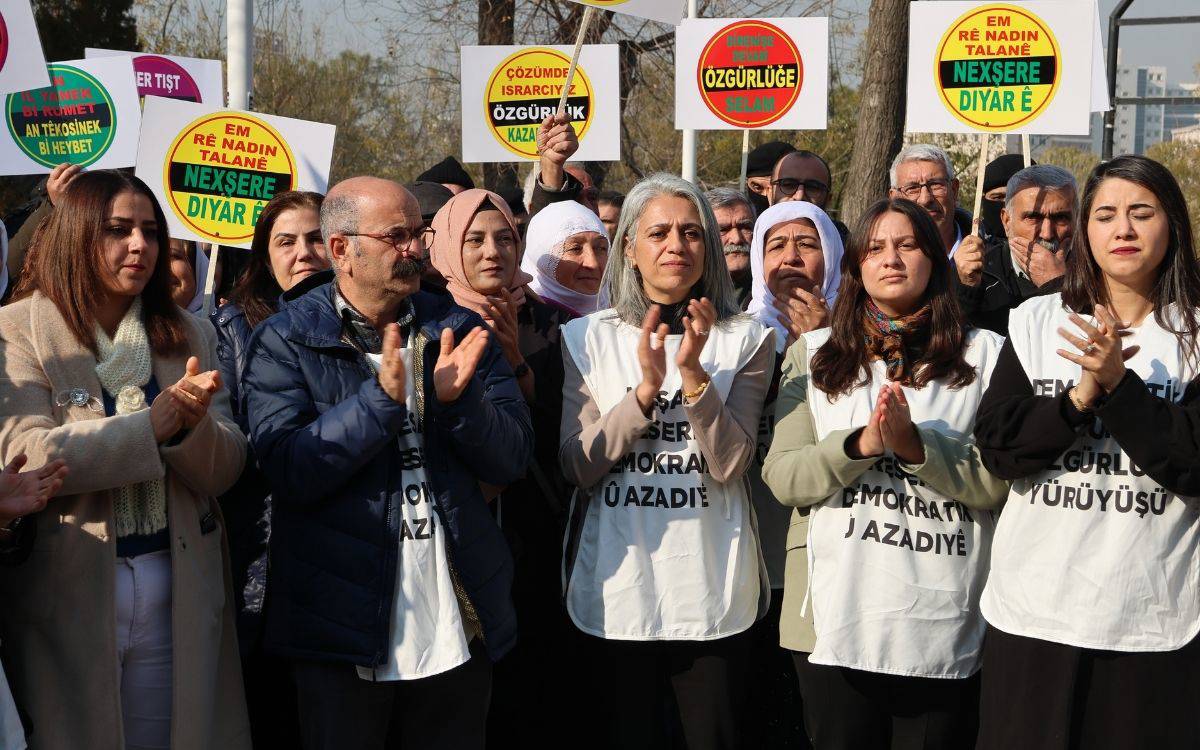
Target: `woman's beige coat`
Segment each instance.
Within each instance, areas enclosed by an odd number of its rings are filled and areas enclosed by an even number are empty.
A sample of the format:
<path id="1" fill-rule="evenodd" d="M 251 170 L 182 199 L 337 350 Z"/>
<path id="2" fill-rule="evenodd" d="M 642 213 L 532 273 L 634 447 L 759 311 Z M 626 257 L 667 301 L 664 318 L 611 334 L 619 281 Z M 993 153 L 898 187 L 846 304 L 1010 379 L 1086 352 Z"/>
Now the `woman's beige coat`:
<path id="1" fill-rule="evenodd" d="M 115 547 L 111 488 L 165 476 L 172 562 L 173 706 L 170 746 L 176 750 L 238 750 L 251 747 L 234 626 L 234 615 L 223 523 L 215 497 L 233 484 L 245 461 L 246 441 L 231 418 L 227 393 L 223 387 L 213 399 L 207 416 L 176 445 L 160 448 L 155 441 L 147 409 L 130 415 L 107 417 L 86 407 L 55 406 L 57 395 L 76 387 L 102 399 L 93 355 L 75 339 L 55 305 L 39 294 L 0 309 L 0 457 L 5 462 L 24 451 L 33 469 L 54 458 L 66 459 L 70 473 L 58 497 L 30 521 L 38 525 L 31 557 L 22 565 L 0 569 L 0 630 L 4 662 L 17 703 L 31 717 L 30 750 L 120 750 L 124 748 L 116 652 Z M 216 369 L 215 334 L 209 324 L 184 313 L 190 354 L 200 357 L 202 370 Z M 184 374 L 187 355 L 153 358 L 153 371 L 160 388 L 168 388 Z M 210 514 L 218 521 L 213 530 L 203 534 L 200 520 Z"/>

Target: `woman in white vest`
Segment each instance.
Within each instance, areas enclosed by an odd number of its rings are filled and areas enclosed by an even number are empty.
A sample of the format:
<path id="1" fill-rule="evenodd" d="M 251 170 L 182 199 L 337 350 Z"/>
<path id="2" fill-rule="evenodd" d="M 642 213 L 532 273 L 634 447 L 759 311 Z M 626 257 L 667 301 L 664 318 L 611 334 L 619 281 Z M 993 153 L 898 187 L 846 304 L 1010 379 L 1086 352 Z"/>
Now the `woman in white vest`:
<path id="1" fill-rule="evenodd" d="M 1004 499 L 1008 486 L 985 472 L 970 438 L 976 410 L 1003 340 L 991 332 L 968 329 L 954 296 L 946 252 L 934 223 L 916 203 L 902 199 L 875 203 L 861 219 L 842 266 L 842 280 L 829 328 L 803 334 L 787 352 L 777 404 L 775 437 L 763 469 L 763 478 L 781 504 L 810 510 L 807 548 L 789 543 L 781 633 L 782 646 L 793 650 L 804 706 L 806 728 L 816 748 L 963 748 L 973 743 L 984 624 L 976 602 L 986 574 L 993 522 L 989 511 Z"/>
<path id="2" fill-rule="evenodd" d="M 777 357 L 771 382 L 757 430 L 755 455 L 749 474 L 760 542 L 772 591 L 770 611 L 754 627 L 753 667 L 758 677 L 750 687 L 757 721 L 749 721 L 746 747 L 784 744 L 801 731 L 799 696 L 791 653 L 779 646 L 786 549 L 794 545 L 803 548 L 806 543 L 807 509 L 798 511 L 780 504 L 761 478 L 762 466 L 774 436 L 775 404 L 782 371 L 783 354 L 789 344 L 804 333 L 826 327 L 839 283 L 843 243 L 835 224 L 822 209 L 807 201 L 788 201 L 771 206 L 759 216 L 753 228 L 750 253 L 751 295 L 748 312 L 758 321 L 775 330 Z"/>
<path id="3" fill-rule="evenodd" d="M 578 488 L 566 541 L 564 576 L 568 614 L 585 637 L 595 667 L 588 678 L 611 747 L 654 748 L 668 745 L 665 703 L 670 690 L 688 748 L 728 748 L 738 745 L 748 668 L 748 630 L 767 607 L 769 594 L 746 477 L 776 353 L 772 331 L 739 312 L 712 211 L 692 183 L 661 173 L 636 185 L 626 198 L 606 272 L 606 285 L 613 307 L 573 321 L 563 328 L 565 377 L 560 458 L 566 478 Z"/>
<path id="4" fill-rule="evenodd" d="M 981 603 L 989 626 L 981 707 L 980 748 L 1195 748 L 1200 746 L 1200 523 L 1200 436 L 1195 405 L 1200 303 L 1200 281 L 1187 205 L 1177 182 L 1165 167 L 1144 157 L 1122 156 L 1095 167 L 1086 184 L 1062 293 L 1029 300 L 1010 314 L 1010 334 L 981 407 L 975 433 L 987 467 L 1015 482 L 995 535 L 991 570 Z"/>

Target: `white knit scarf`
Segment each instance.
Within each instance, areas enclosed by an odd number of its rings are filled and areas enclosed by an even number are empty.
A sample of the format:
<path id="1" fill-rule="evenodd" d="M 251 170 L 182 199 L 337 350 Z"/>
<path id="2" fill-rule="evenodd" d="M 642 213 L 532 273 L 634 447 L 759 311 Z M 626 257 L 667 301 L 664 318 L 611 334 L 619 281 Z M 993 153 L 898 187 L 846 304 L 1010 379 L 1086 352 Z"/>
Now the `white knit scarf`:
<path id="1" fill-rule="evenodd" d="M 143 390 L 153 374 L 150 345 L 142 320 L 142 303 L 140 297 L 135 297 L 112 339 L 98 324 L 95 330 L 98 358 L 95 371 L 104 389 L 115 398 L 117 416 L 129 414 L 148 408 Z M 167 528 L 165 486 L 160 478 L 140 483 L 115 488 L 114 514 L 117 536 L 121 537 L 133 535 L 150 535 Z"/>

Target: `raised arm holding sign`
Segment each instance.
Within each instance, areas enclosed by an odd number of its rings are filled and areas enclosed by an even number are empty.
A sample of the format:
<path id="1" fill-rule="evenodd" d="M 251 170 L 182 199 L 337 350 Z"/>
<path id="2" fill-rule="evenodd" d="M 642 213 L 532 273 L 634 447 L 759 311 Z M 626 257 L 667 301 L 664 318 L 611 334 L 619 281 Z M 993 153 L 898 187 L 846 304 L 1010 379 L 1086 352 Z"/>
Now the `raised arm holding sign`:
<path id="1" fill-rule="evenodd" d="M 539 129 L 537 137 L 537 145 L 539 156 L 539 179 L 544 187 L 555 191 L 561 189 L 565 180 L 565 164 L 579 150 L 579 143 L 572 124 L 565 114 L 561 113 L 546 118 Z"/>

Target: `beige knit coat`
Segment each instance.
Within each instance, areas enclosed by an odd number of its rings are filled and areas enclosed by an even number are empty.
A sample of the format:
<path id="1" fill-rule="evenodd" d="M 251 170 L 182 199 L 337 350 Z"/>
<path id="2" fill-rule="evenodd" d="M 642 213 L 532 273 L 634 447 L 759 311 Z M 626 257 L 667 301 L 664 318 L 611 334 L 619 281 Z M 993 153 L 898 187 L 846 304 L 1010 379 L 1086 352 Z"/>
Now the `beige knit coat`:
<path id="1" fill-rule="evenodd" d="M 29 559 L 22 565 L 0 569 L 0 626 L 4 662 L 16 700 L 31 718 L 30 750 L 120 750 L 124 749 L 116 644 L 113 487 L 165 477 L 172 564 L 173 703 L 171 745 L 176 750 L 238 750 L 251 748 L 234 626 L 234 610 L 223 521 L 215 497 L 235 483 L 245 461 L 246 441 L 232 420 L 225 388 L 214 397 L 206 417 L 174 447 L 159 447 L 153 435 L 148 410 L 109 418 L 86 407 L 54 405 L 59 394 L 77 387 L 100 399 L 103 391 L 94 371 L 96 357 L 75 339 L 55 305 L 39 294 L 0 309 L 0 458 L 5 462 L 24 451 L 33 469 L 54 458 L 66 459 L 70 473 L 61 491 L 42 512 L 27 520 L 37 524 L 37 536 Z M 207 322 L 184 314 L 189 353 L 199 357 L 202 370 L 216 369 L 215 333 Z M 186 355 L 153 358 L 153 371 L 160 388 L 167 388 L 184 374 Z M 210 513 L 218 520 L 215 530 L 202 534 L 200 520 Z"/>

